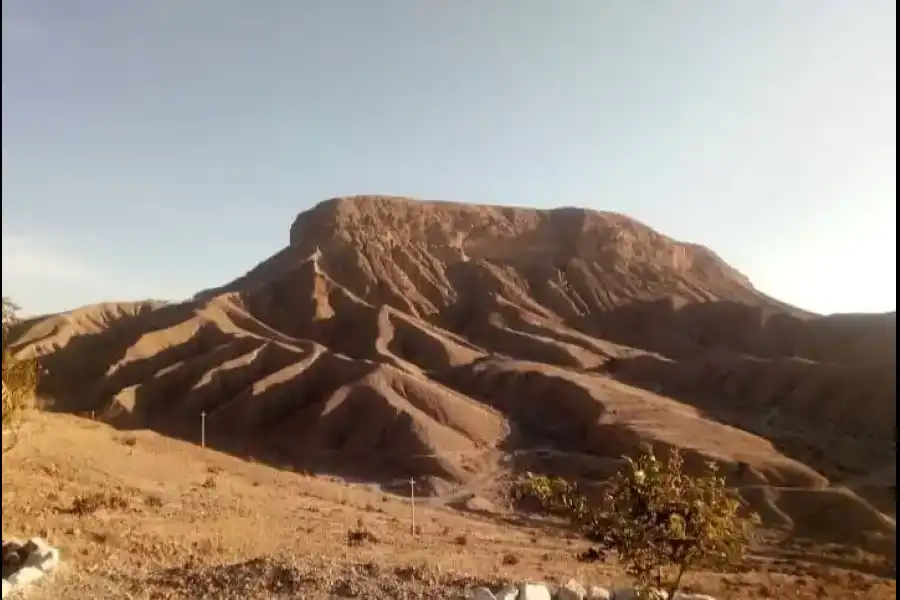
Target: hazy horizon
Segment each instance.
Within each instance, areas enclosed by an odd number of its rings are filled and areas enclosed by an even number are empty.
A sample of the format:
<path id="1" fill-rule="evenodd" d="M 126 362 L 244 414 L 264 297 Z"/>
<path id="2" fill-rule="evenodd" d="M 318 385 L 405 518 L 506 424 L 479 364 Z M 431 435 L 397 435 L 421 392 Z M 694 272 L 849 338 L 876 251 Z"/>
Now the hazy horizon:
<path id="1" fill-rule="evenodd" d="M 707 246 L 769 296 L 818 313 L 896 311 L 896 2 L 876 0 L 851 3 L 834 0 L 757 3 L 744 0 L 647 1 L 597 0 L 418 3 L 408 0 L 333 3 L 296 0 L 125 3 L 108 0 L 3 0 L 2 43 L 3 291 L 30 313 L 54 312 L 104 300 L 181 299 L 239 276 L 284 246 L 295 214 L 329 197 L 369 193 L 540 208 L 575 206 L 624 213 L 675 239 Z"/>

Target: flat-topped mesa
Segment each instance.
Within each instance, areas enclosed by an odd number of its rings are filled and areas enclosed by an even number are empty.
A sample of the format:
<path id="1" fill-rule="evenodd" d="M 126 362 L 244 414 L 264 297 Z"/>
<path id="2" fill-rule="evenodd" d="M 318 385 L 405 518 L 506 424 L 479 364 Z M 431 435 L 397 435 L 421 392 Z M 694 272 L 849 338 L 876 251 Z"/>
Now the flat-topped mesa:
<path id="1" fill-rule="evenodd" d="M 577 259 L 611 269 L 620 267 L 667 271 L 704 280 L 718 280 L 752 289 L 748 279 L 705 247 L 676 241 L 635 220 L 620 214 L 568 207 L 549 210 L 417 200 L 402 197 L 365 195 L 330 199 L 297 216 L 290 230 L 290 245 L 300 248 L 317 246 L 327 252 L 329 248 L 353 246 L 360 250 L 373 249 L 386 250 L 414 246 L 448 262 L 481 259 L 510 264 L 536 261 L 562 263 Z"/>

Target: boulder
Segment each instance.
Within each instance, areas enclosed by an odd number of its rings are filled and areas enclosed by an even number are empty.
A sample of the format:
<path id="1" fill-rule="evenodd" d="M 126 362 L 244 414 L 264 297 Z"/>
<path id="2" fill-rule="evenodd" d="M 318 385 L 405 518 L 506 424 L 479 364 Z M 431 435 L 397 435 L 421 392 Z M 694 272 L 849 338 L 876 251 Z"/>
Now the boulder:
<path id="1" fill-rule="evenodd" d="M 618 588 L 611 593 L 612 600 L 642 600 L 635 588 Z M 668 594 L 664 591 L 652 589 L 654 590 L 650 590 L 649 599 L 652 600 L 667 600 Z"/>
<path id="2" fill-rule="evenodd" d="M 599 586 L 592 586 L 588 589 L 586 599 L 589 600 L 613 600 L 612 592 L 606 588 Z"/>
<path id="3" fill-rule="evenodd" d="M 59 563 L 59 552 L 40 538 L 33 538 L 26 543 L 21 545 L 4 541 L 3 546 L 3 598 L 23 589 L 55 570 Z"/>
<path id="4" fill-rule="evenodd" d="M 522 583 L 519 589 L 517 600 L 552 600 L 552 593 L 546 584 L 540 583 Z"/>
<path id="5" fill-rule="evenodd" d="M 484 587 L 480 587 L 475 589 L 473 593 L 472 600 L 497 600 L 496 596 L 488 589 Z"/>
<path id="6" fill-rule="evenodd" d="M 587 596 L 587 592 L 583 586 L 575 579 L 571 579 L 559 589 L 556 596 L 556 600 L 584 600 Z"/>
<path id="7" fill-rule="evenodd" d="M 496 593 L 497 600 L 517 600 L 519 597 L 519 587 L 515 585 L 508 585 L 503 588 Z"/>

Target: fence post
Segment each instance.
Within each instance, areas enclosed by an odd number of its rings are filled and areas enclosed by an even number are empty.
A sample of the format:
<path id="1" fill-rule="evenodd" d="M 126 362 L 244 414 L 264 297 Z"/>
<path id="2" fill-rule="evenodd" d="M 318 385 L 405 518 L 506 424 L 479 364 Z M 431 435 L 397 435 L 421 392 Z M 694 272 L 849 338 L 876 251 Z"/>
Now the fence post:
<path id="1" fill-rule="evenodd" d="M 205 448 L 206 446 L 206 412 L 201 410 L 201 446 Z"/>

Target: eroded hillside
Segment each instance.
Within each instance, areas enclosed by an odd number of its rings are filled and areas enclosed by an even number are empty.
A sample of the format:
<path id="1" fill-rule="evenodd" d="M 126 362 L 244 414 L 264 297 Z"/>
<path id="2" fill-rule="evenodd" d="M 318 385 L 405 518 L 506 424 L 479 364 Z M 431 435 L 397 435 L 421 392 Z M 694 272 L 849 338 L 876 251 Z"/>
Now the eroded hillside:
<path id="1" fill-rule="evenodd" d="M 350 474 L 389 486 L 398 477 L 420 476 L 424 492 L 454 500 L 474 493 L 499 498 L 501 484 L 522 468 L 558 470 L 562 461 L 572 475 L 599 478 L 615 466 L 615 459 L 644 441 L 684 449 L 690 461 L 716 459 L 775 527 L 852 543 L 893 544 L 893 482 L 879 476 L 895 466 L 895 315 L 812 316 L 765 296 L 708 249 L 674 241 L 622 215 L 567 208 L 549 211 L 416 201 L 401 198 L 359 197 L 325 201 L 295 219 L 286 248 L 237 279 L 180 304 L 99 305 L 31 321 L 17 331 L 16 349 L 40 356 L 46 371 L 42 391 L 66 411 L 89 412 L 123 427 L 148 427 L 193 441 L 199 438 L 199 413 L 207 413 L 208 442 L 229 451 L 313 470 Z"/>

